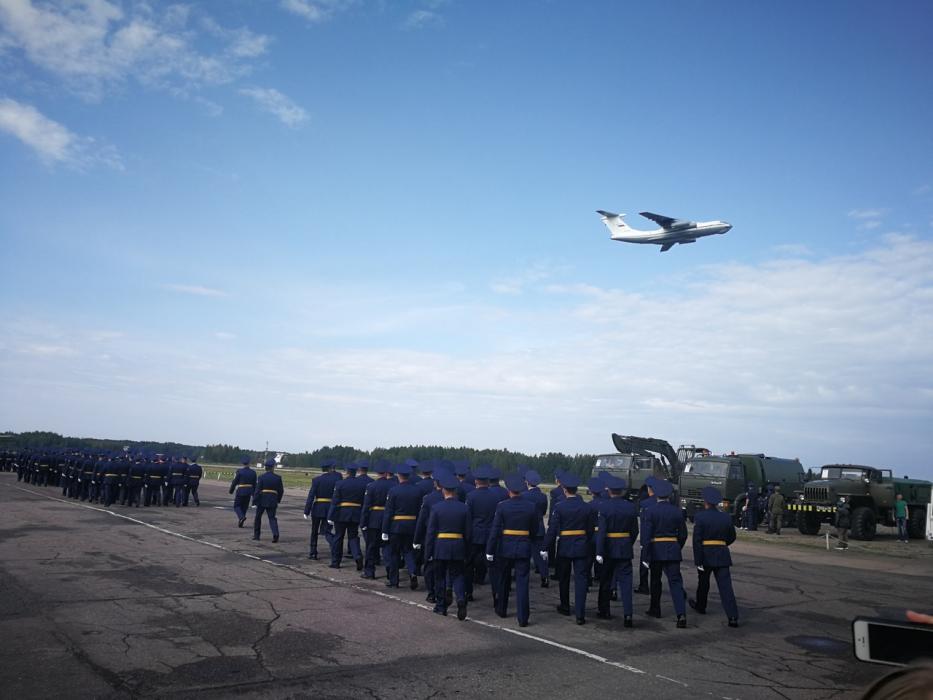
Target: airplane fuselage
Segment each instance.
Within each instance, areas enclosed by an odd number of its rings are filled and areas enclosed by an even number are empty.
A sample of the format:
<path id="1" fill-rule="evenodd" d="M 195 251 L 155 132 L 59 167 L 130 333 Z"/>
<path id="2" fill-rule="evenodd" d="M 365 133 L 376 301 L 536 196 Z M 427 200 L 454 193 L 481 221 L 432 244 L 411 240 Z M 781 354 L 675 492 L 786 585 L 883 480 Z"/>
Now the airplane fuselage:
<path id="1" fill-rule="evenodd" d="M 623 242 L 653 244 L 658 245 L 678 243 L 682 244 L 692 242 L 701 237 L 726 233 L 733 227 L 725 221 L 708 221 L 706 222 L 697 222 L 688 226 L 668 229 L 662 228 L 647 231 L 635 229 L 627 226 L 624 231 L 614 231 L 611 236 L 612 240 Z"/>

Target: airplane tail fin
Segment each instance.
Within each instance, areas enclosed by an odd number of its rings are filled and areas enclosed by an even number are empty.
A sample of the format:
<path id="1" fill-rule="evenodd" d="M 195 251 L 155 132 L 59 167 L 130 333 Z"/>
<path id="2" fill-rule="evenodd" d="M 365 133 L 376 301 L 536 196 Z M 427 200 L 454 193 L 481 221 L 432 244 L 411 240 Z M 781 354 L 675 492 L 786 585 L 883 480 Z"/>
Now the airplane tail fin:
<path id="1" fill-rule="evenodd" d="M 603 222 L 609 230 L 612 238 L 623 236 L 633 231 L 623 220 L 624 214 L 618 214 L 597 209 L 597 213 L 600 214 Z"/>

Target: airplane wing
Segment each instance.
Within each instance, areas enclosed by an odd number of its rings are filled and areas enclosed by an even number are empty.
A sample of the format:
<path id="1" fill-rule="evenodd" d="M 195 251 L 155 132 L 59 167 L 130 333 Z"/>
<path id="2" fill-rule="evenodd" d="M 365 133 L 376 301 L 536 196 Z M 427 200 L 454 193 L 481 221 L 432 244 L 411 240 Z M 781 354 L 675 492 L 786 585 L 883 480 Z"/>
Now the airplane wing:
<path id="1" fill-rule="evenodd" d="M 661 246 L 660 252 L 665 252 L 671 248 L 672 246 L 673 248 L 674 243 L 666 243 Z"/>
<path id="2" fill-rule="evenodd" d="M 649 212 L 640 212 L 640 215 L 655 222 L 665 229 L 671 229 L 677 227 L 684 227 L 692 223 L 685 220 L 681 220 Z"/>

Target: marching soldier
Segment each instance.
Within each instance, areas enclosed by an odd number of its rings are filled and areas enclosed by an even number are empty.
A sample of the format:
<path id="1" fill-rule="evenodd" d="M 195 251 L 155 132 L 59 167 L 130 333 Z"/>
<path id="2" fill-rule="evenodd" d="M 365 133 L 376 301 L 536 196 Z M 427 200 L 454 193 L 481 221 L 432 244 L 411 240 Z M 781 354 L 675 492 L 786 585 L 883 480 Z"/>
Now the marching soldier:
<path id="1" fill-rule="evenodd" d="M 399 465 L 396 469 L 399 484 L 391 489 L 388 494 L 383 518 L 381 540 L 389 543 L 389 554 L 387 562 L 387 587 L 398 587 L 400 562 L 404 559 L 410 578 L 410 586 L 412 590 L 418 589 L 413 543 L 415 526 L 422 499 L 421 491 L 409 480 L 413 469 L 406 463 Z"/>
<path id="2" fill-rule="evenodd" d="M 618 579 L 621 587 L 624 616 L 622 624 L 626 627 L 632 627 L 633 601 L 632 571 L 633 543 L 639 533 L 638 514 L 635 505 L 622 496 L 627 484 L 623 479 L 608 474 L 603 477 L 603 483 L 609 492 L 609 497 L 604 499 L 597 514 L 596 561 L 601 566 L 600 573 L 597 618 L 610 619 L 610 599 Z"/>
<path id="3" fill-rule="evenodd" d="M 529 470 L 523 475 L 528 489 L 522 493 L 522 497 L 530 501 L 535 505 L 538 518 L 538 524 L 532 535 L 532 562 L 541 578 L 541 587 L 546 589 L 549 585 L 549 571 L 548 562 L 540 556 L 541 545 L 545 532 L 544 518 L 548 505 L 548 498 L 540 489 L 541 476 L 534 470 Z"/>
<path id="4" fill-rule="evenodd" d="M 173 462 L 169 484 L 170 488 L 169 492 L 170 496 L 169 501 L 174 503 L 175 507 L 181 507 L 184 500 L 184 493 L 187 480 L 188 461 L 186 457 L 182 457 L 180 461 Z"/>
<path id="5" fill-rule="evenodd" d="M 194 504 L 199 507 L 200 503 L 198 493 L 199 484 L 203 474 L 203 468 L 194 460 L 188 467 L 187 471 L 184 495 L 183 506 L 188 506 L 189 501 L 189 497 L 193 498 Z"/>
<path id="6" fill-rule="evenodd" d="M 327 523 L 334 531 L 331 547 L 331 561 L 330 568 L 340 568 L 342 558 L 344 537 L 348 538 L 349 549 L 359 572 L 363 567 L 363 562 L 359 539 L 359 528 L 366 485 L 365 481 L 354 475 L 348 467 L 348 477 L 336 482 L 333 491 L 332 498 L 327 515 Z"/>
<path id="7" fill-rule="evenodd" d="M 128 470 L 127 481 L 127 503 L 129 507 L 139 507 L 141 503 L 143 483 L 145 479 L 146 469 L 142 456 L 137 456 Z"/>
<path id="8" fill-rule="evenodd" d="M 525 480 L 520 474 L 510 474 L 504 480 L 510 497 L 497 505 L 486 546 L 486 558 L 488 562 L 498 564 L 499 573 L 495 612 L 500 617 L 507 618 L 509 596 L 513 569 L 515 573 L 517 616 L 519 627 L 527 627 L 530 614 L 529 591 L 529 573 L 533 539 L 541 526 L 541 518 L 534 502 L 522 497 L 525 487 Z"/>
<path id="9" fill-rule="evenodd" d="M 486 575 L 487 565 L 485 550 L 495 511 L 500 499 L 489 487 L 491 468 L 486 465 L 480 465 L 474 471 L 476 488 L 467 495 L 466 502 L 471 518 L 471 540 L 469 544 L 465 580 L 467 601 L 473 601 L 474 585 L 483 584 Z M 490 574 L 494 604 L 496 592 L 494 576 L 491 570 Z"/>
<path id="10" fill-rule="evenodd" d="M 442 501 L 444 497 L 440 483 L 441 477 L 447 475 L 446 471 L 440 469 L 433 471 L 433 478 L 429 481 L 435 485 L 435 489 L 423 497 L 416 525 L 413 545 L 416 550 L 422 552 L 424 561 L 422 565 L 422 570 L 427 591 L 426 602 L 435 603 L 435 592 L 434 567 L 433 563 L 427 560 L 426 552 L 423 548 L 426 542 L 427 528 L 432 506 Z"/>
<path id="11" fill-rule="evenodd" d="M 736 540 L 736 532 L 730 514 L 718 511 L 717 506 L 722 500 L 722 494 L 713 487 L 706 487 L 701 491 L 704 502 L 704 510 L 696 514 L 694 522 L 693 537 L 694 562 L 698 571 L 698 584 L 696 598 L 688 601 L 691 608 L 700 614 L 705 614 L 711 574 L 715 576 L 723 607 L 727 615 L 729 627 L 738 627 L 738 610 L 731 579 L 730 568 L 732 564 L 731 556 L 728 547 Z"/>
<path id="12" fill-rule="evenodd" d="M 264 463 L 265 473 L 258 477 L 253 502 L 256 507 L 253 540 L 260 540 L 262 516 L 266 512 L 273 537 L 272 542 L 276 543 L 279 539 L 279 532 L 276 514 L 276 510 L 284 495 L 284 487 L 281 477 L 274 473 L 275 461 L 272 457 Z"/>
<path id="13" fill-rule="evenodd" d="M 653 491 L 659 501 L 646 512 L 644 536 L 648 543 L 646 560 L 649 562 L 651 575 L 649 615 L 660 619 L 661 575 L 662 571 L 666 576 L 677 617 L 677 628 L 686 628 L 685 603 L 685 596 L 680 568 L 680 563 L 682 559 L 681 550 L 687 539 L 687 531 L 683 513 L 680 508 L 674 505 L 668 500 L 673 491 L 673 486 L 667 480 L 655 479 L 653 483 Z"/>
<path id="14" fill-rule="evenodd" d="M 433 563 L 435 571 L 434 612 L 446 616 L 449 603 L 445 589 L 447 580 L 451 580 L 453 592 L 457 603 L 457 619 L 463 621 L 468 613 L 464 575 L 464 562 L 467 557 L 466 543 L 470 540 L 471 520 L 467 506 L 459 500 L 457 493 L 459 482 L 456 476 L 446 473 L 440 473 L 439 480 L 444 499 L 431 507 L 427 530 L 425 549 L 425 558 Z"/>
<path id="15" fill-rule="evenodd" d="M 379 478 L 374 481 L 366 488 L 361 517 L 361 525 L 364 535 L 366 545 L 362 578 L 375 579 L 375 568 L 379 559 L 379 551 L 382 546 L 381 534 L 386 501 L 389 490 L 397 484 L 391 477 L 394 470 L 388 460 L 382 460 L 377 467 Z"/>
<path id="16" fill-rule="evenodd" d="M 238 519 L 238 527 L 242 528 L 245 522 L 257 481 L 257 475 L 250 465 L 250 457 L 243 457 L 241 461 L 243 466 L 235 473 L 234 478 L 229 488 L 229 492 L 234 495 L 234 511 Z"/>
<path id="17" fill-rule="evenodd" d="M 645 524 L 648 512 L 657 502 L 653 489 L 654 477 L 650 475 L 645 482 L 645 489 L 638 504 L 640 523 L 640 529 L 639 584 L 635 592 L 641 594 L 650 594 L 649 585 L 650 581 L 648 561 L 646 557 L 649 544 L 646 538 Z"/>
<path id="18" fill-rule="evenodd" d="M 340 474 L 332 470 L 335 465 L 334 460 L 326 459 L 321 463 L 322 474 L 312 480 L 306 501 L 304 512 L 304 519 L 311 518 L 311 529 L 308 558 L 314 560 L 318 559 L 318 542 L 319 532 L 323 531 L 324 537 L 329 546 L 333 548 L 333 535 L 327 522 L 327 516 L 331 503 L 336 482 L 342 479 Z"/>
<path id="19" fill-rule="evenodd" d="M 543 559 L 547 557 L 547 550 L 556 540 L 557 573 L 559 586 L 560 604 L 556 607 L 560 614 L 569 616 L 571 612 L 569 604 L 569 588 L 572 567 L 574 578 L 575 603 L 574 608 L 577 625 L 585 624 L 585 607 L 587 592 L 587 574 L 590 548 L 595 525 L 595 516 L 590 506 L 576 494 L 580 481 L 578 476 L 569 472 L 562 474 L 561 481 L 564 497 L 557 504 L 550 518 L 548 529 L 541 555 Z"/>

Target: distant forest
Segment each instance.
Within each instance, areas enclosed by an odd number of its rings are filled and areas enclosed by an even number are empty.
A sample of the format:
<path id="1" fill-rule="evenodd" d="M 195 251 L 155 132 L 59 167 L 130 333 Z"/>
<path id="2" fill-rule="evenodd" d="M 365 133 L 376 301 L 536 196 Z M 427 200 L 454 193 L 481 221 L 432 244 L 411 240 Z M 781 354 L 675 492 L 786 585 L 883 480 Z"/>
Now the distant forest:
<path id="1" fill-rule="evenodd" d="M 335 459 L 340 465 L 366 458 L 372 460 L 387 459 L 394 464 L 412 458 L 417 460 L 442 459 L 453 461 L 468 461 L 472 468 L 480 464 L 491 464 L 506 473 L 523 464 L 536 470 L 549 481 L 557 470 L 569 471 L 588 478 L 595 461 L 595 455 L 587 454 L 568 455 L 561 453 L 546 453 L 531 455 L 507 450 L 483 449 L 421 445 L 377 448 L 369 452 L 350 446 L 334 445 L 298 453 L 288 453 L 284 461 L 287 468 L 317 468 L 324 459 Z M 51 432 L 34 431 L 30 432 L 0 434 L 0 450 L 15 450 L 27 448 L 62 448 L 119 451 L 127 447 L 131 451 L 193 457 L 202 463 L 238 464 L 244 456 L 254 462 L 264 455 L 263 451 L 245 449 L 232 445 L 221 444 L 201 446 L 180 443 L 67 437 Z"/>

